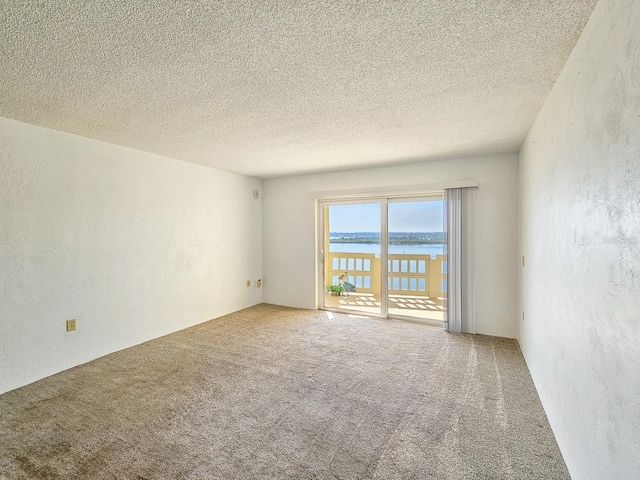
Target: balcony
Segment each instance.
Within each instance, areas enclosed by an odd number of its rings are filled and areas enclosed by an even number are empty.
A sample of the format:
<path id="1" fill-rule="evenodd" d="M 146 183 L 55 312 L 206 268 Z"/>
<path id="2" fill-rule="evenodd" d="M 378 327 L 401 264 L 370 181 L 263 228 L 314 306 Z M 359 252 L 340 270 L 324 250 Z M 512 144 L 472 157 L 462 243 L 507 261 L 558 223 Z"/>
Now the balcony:
<path id="1" fill-rule="evenodd" d="M 446 255 L 435 256 L 414 254 L 388 254 L 388 313 L 392 316 L 402 316 L 425 320 L 445 321 L 446 281 Z M 367 314 L 380 313 L 381 303 L 380 279 L 381 275 L 380 257 L 369 253 L 352 253 L 330 252 L 325 265 L 325 278 L 329 279 L 329 283 L 337 284 L 339 276 L 348 271 L 348 282 L 356 286 L 356 291 L 339 296 L 332 296 L 325 292 L 325 303 L 327 307 Z"/>

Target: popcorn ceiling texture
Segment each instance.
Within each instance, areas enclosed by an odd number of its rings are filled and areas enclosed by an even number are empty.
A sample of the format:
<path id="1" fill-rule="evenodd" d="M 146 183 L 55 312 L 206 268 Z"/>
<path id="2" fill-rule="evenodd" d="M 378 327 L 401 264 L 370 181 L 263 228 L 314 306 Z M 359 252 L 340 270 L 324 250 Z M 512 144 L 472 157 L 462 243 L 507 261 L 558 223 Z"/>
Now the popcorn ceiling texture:
<path id="1" fill-rule="evenodd" d="M 242 174 L 268 176 L 424 159 L 439 156 L 517 151 L 595 5 L 597 0 L 563 1 L 353 1 L 331 2 L 295 1 L 125 1 L 77 2 L 4 0 L 0 6 L 0 116 L 47 127 Z"/>

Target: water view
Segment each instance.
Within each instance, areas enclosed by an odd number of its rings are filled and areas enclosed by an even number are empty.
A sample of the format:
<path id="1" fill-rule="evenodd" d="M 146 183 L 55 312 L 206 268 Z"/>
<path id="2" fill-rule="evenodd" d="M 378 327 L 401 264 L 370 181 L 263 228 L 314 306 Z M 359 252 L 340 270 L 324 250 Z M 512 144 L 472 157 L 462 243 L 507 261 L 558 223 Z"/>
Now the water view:
<path id="1" fill-rule="evenodd" d="M 435 244 L 431 245 L 389 245 L 389 254 L 420 254 L 429 255 L 434 259 L 436 255 L 440 255 L 444 254 L 444 244 Z M 348 253 L 372 253 L 378 255 L 380 254 L 380 244 L 336 244 L 332 243 L 331 242 L 329 252 Z"/>
<path id="2" fill-rule="evenodd" d="M 429 255 L 433 257 L 444 254 L 444 232 L 389 232 L 389 254 L 414 254 Z M 330 252 L 351 253 L 370 253 L 380 255 L 380 234 L 373 232 L 332 232 L 330 235 Z"/>

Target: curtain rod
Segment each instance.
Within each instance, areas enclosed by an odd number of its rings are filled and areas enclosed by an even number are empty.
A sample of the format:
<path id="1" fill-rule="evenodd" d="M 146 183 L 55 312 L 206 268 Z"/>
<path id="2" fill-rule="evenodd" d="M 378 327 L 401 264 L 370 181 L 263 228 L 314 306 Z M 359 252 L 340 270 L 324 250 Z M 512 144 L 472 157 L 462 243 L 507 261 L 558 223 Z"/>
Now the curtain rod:
<path id="1" fill-rule="evenodd" d="M 480 187 L 477 180 L 462 180 L 460 181 L 444 182 L 428 184 L 377 187 L 354 189 L 326 191 L 311 191 L 306 193 L 306 196 L 316 199 L 331 199 L 348 197 L 352 198 L 378 196 L 387 196 L 391 197 L 398 196 L 418 196 L 426 193 L 442 191 L 447 189 L 456 188 Z"/>

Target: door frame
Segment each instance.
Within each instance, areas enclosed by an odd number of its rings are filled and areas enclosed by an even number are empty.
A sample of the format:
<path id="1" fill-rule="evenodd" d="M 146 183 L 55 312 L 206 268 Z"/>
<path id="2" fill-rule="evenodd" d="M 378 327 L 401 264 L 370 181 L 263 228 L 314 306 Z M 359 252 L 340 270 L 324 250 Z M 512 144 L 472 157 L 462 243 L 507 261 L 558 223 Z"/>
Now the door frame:
<path id="1" fill-rule="evenodd" d="M 338 198 L 316 198 L 316 308 L 320 310 L 387 319 L 394 319 L 442 327 L 443 321 L 431 319 L 421 319 L 413 317 L 398 315 L 389 315 L 388 306 L 388 204 L 393 203 L 426 201 L 444 198 L 444 190 L 404 193 L 392 194 L 373 194 L 369 196 L 362 195 L 346 196 Z M 380 204 L 380 212 L 381 216 L 380 223 L 380 261 L 381 265 L 380 278 L 380 302 L 381 306 L 379 314 L 363 313 L 337 308 L 329 308 L 324 305 L 325 291 L 324 265 L 325 255 L 325 212 L 324 207 L 339 205 L 371 204 L 373 203 Z"/>
<path id="2" fill-rule="evenodd" d="M 386 198 L 378 196 L 367 198 L 358 197 L 351 199 L 342 199 L 320 200 L 316 202 L 316 213 L 318 220 L 317 233 L 318 231 L 317 245 L 319 245 L 316 265 L 316 270 L 318 274 L 317 285 L 316 305 L 319 310 L 333 311 L 358 315 L 359 313 L 353 311 L 335 308 L 328 309 L 324 304 L 325 292 L 324 264 L 325 256 L 324 248 L 325 244 L 325 221 L 324 208 L 332 206 L 347 205 L 372 204 L 380 204 L 380 260 L 381 264 L 380 279 L 381 284 L 380 287 L 380 313 L 367 313 L 366 316 L 381 318 L 388 318 L 385 314 L 387 310 L 387 269 L 381 267 L 385 264 L 388 255 L 387 251 L 388 239 L 382 234 L 386 231 L 387 223 L 387 205 Z"/>

